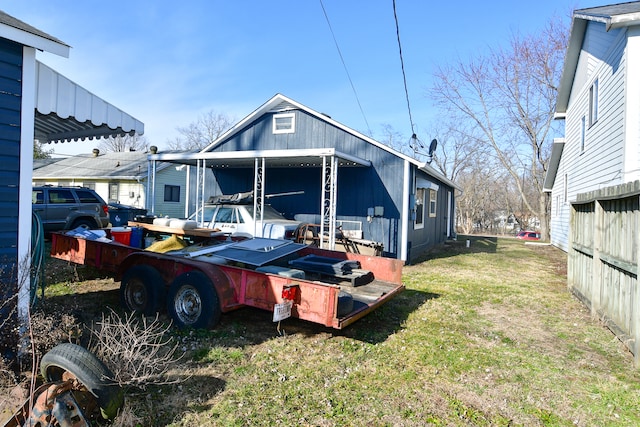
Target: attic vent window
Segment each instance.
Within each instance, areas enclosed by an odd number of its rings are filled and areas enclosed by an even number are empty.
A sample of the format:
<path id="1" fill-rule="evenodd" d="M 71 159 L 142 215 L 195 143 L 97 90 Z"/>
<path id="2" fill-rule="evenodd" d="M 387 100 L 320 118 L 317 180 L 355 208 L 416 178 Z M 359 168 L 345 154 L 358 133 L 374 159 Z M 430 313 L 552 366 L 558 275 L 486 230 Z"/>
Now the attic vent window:
<path id="1" fill-rule="evenodd" d="M 287 113 L 285 114 L 277 114 L 273 116 L 273 134 L 294 133 L 295 131 L 295 113 Z"/>

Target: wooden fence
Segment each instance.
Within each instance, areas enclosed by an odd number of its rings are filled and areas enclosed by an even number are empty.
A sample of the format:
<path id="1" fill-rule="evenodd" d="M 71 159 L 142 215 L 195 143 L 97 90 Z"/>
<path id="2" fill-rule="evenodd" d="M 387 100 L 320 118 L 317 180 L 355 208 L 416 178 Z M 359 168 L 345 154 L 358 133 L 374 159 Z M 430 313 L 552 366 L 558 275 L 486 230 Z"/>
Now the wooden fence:
<path id="1" fill-rule="evenodd" d="M 598 316 L 633 353 L 636 366 L 640 366 L 640 292 L 638 285 L 638 275 L 640 236 L 640 180 L 631 183 L 610 187 L 587 193 L 579 194 L 576 202 L 572 203 L 567 275 L 569 289 L 589 307 L 593 316 Z"/>

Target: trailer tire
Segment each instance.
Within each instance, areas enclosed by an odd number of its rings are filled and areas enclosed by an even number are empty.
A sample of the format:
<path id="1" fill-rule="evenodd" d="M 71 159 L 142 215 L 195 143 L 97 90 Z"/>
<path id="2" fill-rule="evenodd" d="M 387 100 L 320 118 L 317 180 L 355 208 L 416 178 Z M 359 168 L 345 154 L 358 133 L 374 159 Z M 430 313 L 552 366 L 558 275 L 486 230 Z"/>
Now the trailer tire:
<path id="1" fill-rule="evenodd" d="M 164 283 L 162 277 L 156 268 L 146 265 L 134 265 L 126 271 L 121 281 L 120 292 L 121 303 L 127 310 L 142 313 L 143 315 L 150 316 L 160 311 L 164 305 Z"/>
<path id="2" fill-rule="evenodd" d="M 54 382 L 63 381 L 76 378 L 88 392 L 95 397 L 103 419 L 112 419 L 116 417 L 124 401 L 123 391 L 113 379 L 114 375 L 95 355 L 79 345 L 68 343 L 63 343 L 55 347 L 43 356 L 40 366 L 40 371 L 46 382 Z M 83 400 L 76 398 L 79 403 Z"/>
<path id="3" fill-rule="evenodd" d="M 217 293 L 210 279 L 203 273 L 199 271 L 191 271 L 182 274 L 175 279 L 170 286 L 167 298 L 167 310 L 176 325 L 181 328 L 207 329 L 218 323 L 221 315 L 220 301 Z"/>
<path id="4" fill-rule="evenodd" d="M 344 291 L 340 291 L 338 295 L 338 300 L 337 317 L 343 317 L 353 311 L 354 303 L 352 295 Z"/>

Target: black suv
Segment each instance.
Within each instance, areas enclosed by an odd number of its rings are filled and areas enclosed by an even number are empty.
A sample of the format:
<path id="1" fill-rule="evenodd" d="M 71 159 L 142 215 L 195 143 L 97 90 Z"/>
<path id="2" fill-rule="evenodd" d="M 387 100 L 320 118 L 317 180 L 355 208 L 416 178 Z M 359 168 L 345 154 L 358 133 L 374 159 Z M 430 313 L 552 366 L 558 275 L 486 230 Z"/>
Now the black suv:
<path id="1" fill-rule="evenodd" d="M 73 229 L 83 225 L 91 229 L 103 228 L 109 224 L 108 206 L 100 196 L 92 189 L 81 187 L 38 186 L 32 188 L 32 210 L 38 214 L 42 222 L 44 231 L 48 233 L 53 231 Z"/>

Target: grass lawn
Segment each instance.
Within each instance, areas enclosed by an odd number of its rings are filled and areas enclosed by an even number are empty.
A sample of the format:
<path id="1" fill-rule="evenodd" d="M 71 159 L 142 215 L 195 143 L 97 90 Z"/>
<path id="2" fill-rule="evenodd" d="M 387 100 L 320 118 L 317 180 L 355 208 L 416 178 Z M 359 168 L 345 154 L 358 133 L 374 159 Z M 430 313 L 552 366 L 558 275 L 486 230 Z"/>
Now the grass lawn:
<path id="1" fill-rule="evenodd" d="M 405 267 L 403 274 L 406 292 L 344 330 L 336 331 L 293 319 L 284 320 L 278 330 L 269 313 L 253 309 L 243 309 L 223 316 L 220 324 L 213 330 L 175 333 L 185 356 L 173 372 L 185 380 L 177 384 L 153 387 L 128 395 L 126 417 L 118 421 L 122 425 L 192 426 L 197 425 L 372 426 L 531 425 L 568 426 L 640 425 L 640 374 L 629 351 L 566 290 L 565 254 L 549 246 L 527 245 L 515 239 L 471 238 L 470 249 L 463 244 L 449 244 L 419 264 Z M 101 302 L 117 301 L 117 286 L 100 296 Z"/>

